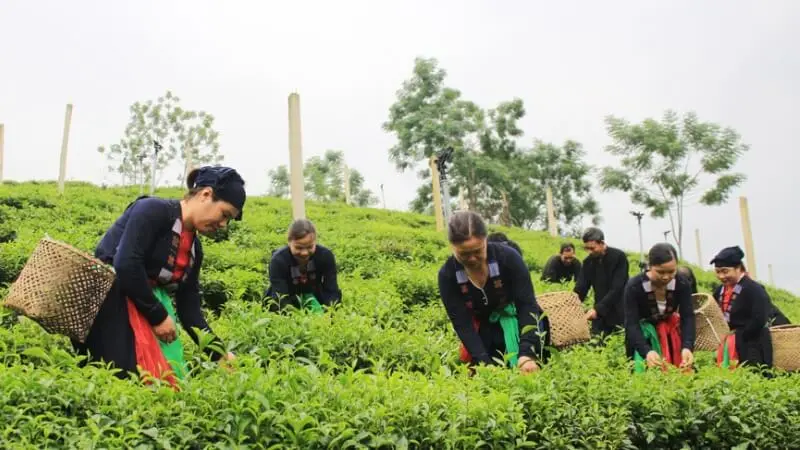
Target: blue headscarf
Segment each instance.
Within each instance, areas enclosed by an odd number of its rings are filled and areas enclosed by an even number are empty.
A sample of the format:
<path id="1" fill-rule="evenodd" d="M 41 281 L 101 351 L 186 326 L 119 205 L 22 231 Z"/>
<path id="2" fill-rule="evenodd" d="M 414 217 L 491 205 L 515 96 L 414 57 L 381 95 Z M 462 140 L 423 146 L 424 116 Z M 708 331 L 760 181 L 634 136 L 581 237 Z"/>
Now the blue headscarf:
<path id="1" fill-rule="evenodd" d="M 206 166 L 195 170 L 197 170 L 196 176 L 190 176 L 186 183 L 190 189 L 196 188 L 211 187 L 214 191 L 216 197 L 229 203 L 240 211 L 235 220 L 241 220 L 244 206 L 246 199 L 246 193 L 244 187 L 245 182 L 235 169 L 219 166 Z"/>

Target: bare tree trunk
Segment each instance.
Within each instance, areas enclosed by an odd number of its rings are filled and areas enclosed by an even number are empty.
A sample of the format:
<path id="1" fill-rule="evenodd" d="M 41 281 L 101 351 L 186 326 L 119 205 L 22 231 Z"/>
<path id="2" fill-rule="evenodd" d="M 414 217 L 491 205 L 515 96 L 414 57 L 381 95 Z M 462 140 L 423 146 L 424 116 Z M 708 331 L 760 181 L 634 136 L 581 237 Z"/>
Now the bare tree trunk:
<path id="1" fill-rule="evenodd" d="M 472 211 L 477 211 L 477 197 L 476 199 L 477 194 L 474 188 L 472 188 L 476 185 L 475 174 L 474 169 L 471 169 L 470 172 L 468 192 L 469 202 L 469 209 Z"/>
<path id="2" fill-rule="evenodd" d="M 659 184 L 659 189 L 664 199 L 670 204 L 667 209 L 669 216 L 673 238 L 678 246 L 678 257 L 680 260 L 682 253 L 681 245 L 682 237 L 682 199 L 671 200 L 665 193 L 663 188 Z M 675 214 L 678 216 L 678 225 L 676 230 Z M 671 206 L 674 206 L 676 211 L 674 216 Z"/>

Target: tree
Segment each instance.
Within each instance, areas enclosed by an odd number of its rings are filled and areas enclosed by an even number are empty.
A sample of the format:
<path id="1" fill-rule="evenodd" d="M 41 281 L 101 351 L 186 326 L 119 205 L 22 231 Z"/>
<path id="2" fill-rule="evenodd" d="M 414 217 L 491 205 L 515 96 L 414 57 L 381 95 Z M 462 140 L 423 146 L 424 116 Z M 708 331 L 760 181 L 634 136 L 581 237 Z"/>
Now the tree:
<path id="1" fill-rule="evenodd" d="M 389 118 L 383 125 L 383 130 L 396 134 L 398 142 L 389 150 L 389 158 L 400 172 L 416 168 L 418 177 L 431 185 L 431 175 L 428 165 L 429 158 L 452 146 L 456 161 L 462 159 L 464 154 L 478 146 L 478 132 L 483 120 L 483 111 L 473 103 L 462 99 L 460 91 L 443 85 L 447 73 L 438 67 L 438 62 L 432 58 L 416 58 L 411 78 L 405 81 L 397 92 L 397 100 L 389 109 Z M 421 188 L 418 192 L 418 196 L 410 205 L 411 209 L 419 212 L 432 211 L 430 188 Z M 450 184 L 452 193 L 457 193 L 458 186 L 466 183 L 466 177 L 458 177 L 455 168 Z"/>
<path id="2" fill-rule="evenodd" d="M 304 165 L 304 187 L 307 198 L 322 202 L 345 202 L 344 179 L 344 170 L 345 164 L 343 151 L 328 150 L 322 157 L 315 156 L 307 160 Z M 350 169 L 350 185 L 351 203 L 358 206 L 370 206 L 376 204 L 379 199 L 369 190 L 364 187 L 364 178 L 356 169 Z M 290 178 L 288 169 L 284 164 L 268 172 L 271 186 L 270 195 L 280 197 L 287 197 L 290 193 Z"/>
<path id="3" fill-rule="evenodd" d="M 462 191 L 469 209 L 477 212 L 490 221 L 499 221 L 505 224 L 532 227 L 546 223 L 545 187 L 541 180 L 531 176 L 532 164 L 545 164 L 535 159 L 539 153 L 530 154 L 518 144 L 523 132 L 518 123 L 526 114 L 523 101 L 518 98 L 503 102 L 486 111 L 462 97 L 460 91 L 444 85 L 445 71 L 439 68 L 435 59 L 416 58 L 412 76 L 397 93 L 397 100 L 390 108 L 388 121 L 384 123 L 384 129 L 396 134 L 397 142 L 389 151 L 389 157 L 400 171 L 425 164 L 418 177 L 424 180 L 410 206 L 414 212 L 432 212 L 431 180 L 428 159 L 448 147 L 454 148 L 452 162 L 448 169 L 448 182 L 452 199 Z M 563 219 L 572 222 L 579 220 L 583 214 L 597 214 L 597 205 L 588 194 L 585 176 L 590 168 L 579 160 L 583 155 L 578 145 L 569 154 L 576 159 L 572 165 L 557 158 L 550 162 L 547 170 L 536 172 L 562 183 L 563 189 L 576 188 L 581 192 L 573 194 L 565 192 L 569 199 L 565 202 Z M 504 212 L 504 200 L 508 202 L 508 210 Z"/>
<path id="4" fill-rule="evenodd" d="M 740 142 L 740 136 L 732 128 L 723 128 L 717 124 L 699 121 L 695 112 L 689 112 L 681 120 L 675 112 L 669 110 L 664 113 L 661 123 L 649 117 L 639 124 L 632 124 L 623 119 L 612 116 L 606 118 L 607 129 L 614 143 L 606 147 L 606 151 L 621 158 L 619 166 L 602 168 L 600 184 L 603 190 L 617 190 L 629 193 L 633 203 L 645 207 L 653 218 L 669 217 L 672 233 L 682 258 L 682 244 L 685 201 L 699 197 L 699 203 L 708 206 L 718 205 L 726 201 L 734 188 L 747 180 L 744 174 L 731 171 L 737 160 L 750 147 Z"/>
<path id="5" fill-rule="evenodd" d="M 523 152 L 515 166 L 515 175 L 528 178 L 523 182 L 532 188 L 530 194 L 511 199 L 512 210 L 524 211 L 528 208 L 534 208 L 538 211 L 522 215 L 514 221 L 515 225 L 529 228 L 535 225 L 546 227 L 546 190 L 549 186 L 552 192 L 554 208 L 557 221 L 561 230 L 569 234 L 575 229 L 580 229 L 584 217 L 591 216 L 591 223 L 597 226 L 600 222 L 599 205 L 591 194 L 592 186 L 589 178 L 592 167 L 584 161 L 585 153 L 580 143 L 568 139 L 561 147 L 537 139 L 532 149 Z M 521 205 L 519 199 L 524 199 L 526 203 Z"/>
<path id="6" fill-rule="evenodd" d="M 274 169 L 269 170 L 268 175 L 271 186 L 268 195 L 273 197 L 286 198 L 290 196 L 290 178 L 288 169 L 284 164 Z"/>
<path id="7" fill-rule="evenodd" d="M 445 71 L 439 68 L 436 59 L 416 58 L 412 78 L 404 82 L 401 89 L 397 93 L 397 100 L 390 108 L 388 121 L 383 124 L 384 131 L 397 133 L 398 143 L 389 150 L 390 158 L 401 172 L 451 146 L 457 151 L 471 146 L 468 140 L 469 135 L 476 132 L 482 112 L 474 103 L 462 100 L 460 91 L 444 86 Z"/>
<path id="8" fill-rule="evenodd" d="M 218 132 L 213 129 L 214 116 L 203 111 L 186 110 L 180 106 L 180 99 L 168 90 L 165 95 L 158 97 L 157 101 L 136 102 L 130 106 L 130 120 L 119 143 L 108 146 L 100 146 L 97 151 L 104 155 L 110 163 L 109 170 L 121 174 L 124 184 L 135 183 L 148 183 L 150 179 L 154 141 L 158 141 L 163 147 L 158 154 L 156 169 L 156 181 L 160 180 L 162 172 L 175 162 L 179 163 L 176 179 L 183 183 L 186 157 L 191 152 L 192 165 L 217 164 L 224 159 L 219 153 Z"/>
<path id="9" fill-rule="evenodd" d="M 485 179 L 490 174 L 494 178 L 504 171 L 491 170 L 489 160 L 477 152 L 487 139 L 486 113 L 473 102 L 462 99 L 460 91 L 443 85 L 446 73 L 433 58 L 416 58 L 411 78 L 405 81 L 397 94 L 397 101 L 389 108 L 389 118 L 383 125 L 384 130 L 397 135 L 397 142 L 389 151 L 389 158 L 401 172 L 407 169 L 423 167 L 417 174 L 428 186 L 431 182 L 428 159 L 450 147 L 454 148 L 453 162 L 448 174 L 451 197 L 463 189 L 470 209 L 491 214 L 496 211 L 499 197 L 493 199 L 491 186 L 499 184 Z M 431 210 L 430 188 L 419 188 L 417 197 L 410 205 L 411 209 L 419 212 Z M 496 120 L 499 115 L 504 120 L 517 107 L 524 116 L 521 100 L 516 100 L 508 106 L 501 105 L 496 111 L 490 111 L 490 121 Z M 503 130 L 514 131 L 515 125 L 509 126 L 503 121 Z"/>

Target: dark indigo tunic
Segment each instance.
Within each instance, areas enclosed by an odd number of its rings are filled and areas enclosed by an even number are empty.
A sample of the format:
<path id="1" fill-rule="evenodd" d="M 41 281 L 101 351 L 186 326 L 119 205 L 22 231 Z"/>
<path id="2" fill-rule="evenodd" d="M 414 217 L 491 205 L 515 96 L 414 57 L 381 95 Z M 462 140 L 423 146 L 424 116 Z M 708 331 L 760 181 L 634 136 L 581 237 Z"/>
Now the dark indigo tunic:
<path id="1" fill-rule="evenodd" d="M 505 348 L 505 342 L 501 325 L 497 323 L 489 323 L 489 317 L 493 311 L 500 310 L 508 304 L 515 304 L 520 332 L 519 357 L 525 356 L 541 360 L 543 346 L 535 328 L 523 334 L 522 330 L 529 325 L 536 327 L 536 321 L 533 315 L 539 316 L 543 312 L 536 299 L 530 273 L 519 253 L 509 246 L 494 242 L 487 242 L 487 257 L 489 265 L 489 277 L 482 291 L 466 279 L 465 267 L 452 256 L 441 266 L 438 276 L 440 296 L 455 331 L 476 363 L 497 364 L 492 358 L 502 358 Z M 549 341 L 549 323 L 545 318 L 540 325 L 545 333 L 545 346 Z M 477 331 L 473 328 L 473 315 L 479 320 L 480 325 Z"/>
<path id="2" fill-rule="evenodd" d="M 181 207 L 179 200 L 163 199 L 143 196 L 131 203 L 105 234 L 96 248 L 95 256 L 106 263 L 112 265 L 116 272 L 116 278 L 95 320 L 85 344 L 73 341 L 73 345 L 79 353 L 88 354 L 91 360 L 104 360 L 127 372 L 136 372 L 136 359 L 133 332 L 129 322 L 126 298 L 129 298 L 151 325 L 158 325 L 168 316 L 166 310 L 154 296 L 150 282 L 154 281 L 173 292 L 177 315 L 181 325 L 194 342 L 199 342 L 192 326 L 213 334 L 202 313 L 199 285 L 199 272 L 203 262 L 203 250 L 199 239 L 195 236 L 189 263 L 180 282 L 176 284 L 171 281 L 182 230 Z M 207 346 L 206 351 L 212 359 L 218 360 L 222 355 Z M 218 337 L 214 337 L 215 344 L 222 344 Z M 129 375 L 123 372 L 119 375 L 123 377 Z"/>
<path id="3" fill-rule="evenodd" d="M 270 285 L 265 294 L 266 297 L 277 301 L 277 307 L 282 308 L 290 304 L 300 307 L 296 296 L 304 294 L 313 294 L 321 305 L 330 306 L 341 301 L 342 293 L 338 285 L 335 256 L 332 251 L 323 245 L 317 244 L 315 252 L 310 258 L 305 271 L 302 270 L 287 245 L 273 252 L 269 267 L 269 275 Z"/>
<path id="4" fill-rule="evenodd" d="M 542 271 L 541 280 L 550 283 L 563 283 L 577 280 L 580 274 L 582 263 L 576 259 L 569 265 L 565 264 L 561 258 L 561 255 L 554 255 L 549 258 Z"/>
<path id="5" fill-rule="evenodd" d="M 625 327 L 626 354 L 632 358 L 635 350 L 644 358 L 651 349 L 641 330 L 640 321 L 645 320 L 655 325 L 660 320 L 676 312 L 680 315 L 681 349 L 688 349 L 693 351 L 696 337 L 696 326 L 693 302 L 691 280 L 679 273 L 666 287 L 667 291 L 665 309 L 664 313 L 659 312 L 652 285 L 646 274 L 640 273 L 630 279 L 626 285 L 624 296 L 625 317 L 624 321 Z"/>
<path id="6" fill-rule="evenodd" d="M 772 367 L 773 361 L 773 352 L 770 332 L 767 326 L 790 324 L 789 319 L 772 303 L 765 287 L 745 274 L 734 288 L 734 297 L 728 305 L 724 305 L 723 286 L 714 289 L 713 296 L 727 317 L 730 328 L 735 333 L 736 347 L 739 358 L 740 364 L 749 363 L 750 365 L 761 364 Z"/>

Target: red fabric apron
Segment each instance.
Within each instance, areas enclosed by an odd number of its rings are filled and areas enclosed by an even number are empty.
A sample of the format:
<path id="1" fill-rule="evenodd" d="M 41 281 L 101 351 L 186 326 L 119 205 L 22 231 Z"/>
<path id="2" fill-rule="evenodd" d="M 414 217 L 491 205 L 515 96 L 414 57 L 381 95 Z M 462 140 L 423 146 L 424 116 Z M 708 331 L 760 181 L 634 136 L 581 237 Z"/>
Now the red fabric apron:
<path id="1" fill-rule="evenodd" d="M 170 373 L 172 369 L 161 350 L 158 340 L 154 332 L 153 328 L 131 300 L 126 298 L 130 325 L 133 331 L 137 365 L 144 371 L 148 372 L 149 376 L 167 381 L 173 388 L 178 389 L 176 378 Z M 183 276 L 190 259 L 190 253 L 195 233 L 183 230 L 181 234 L 179 246 L 173 270 L 172 282 L 179 282 Z M 155 281 L 151 280 L 150 284 L 155 286 Z M 146 379 L 145 384 L 151 384 Z"/>
<path id="2" fill-rule="evenodd" d="M 656 324 L 656 330 L 662 351 L 662 359 L 667 363 L 676 366 L 680 366 L 682 360 L 681 353 L 681 342 L 679 314 L 675 313 L 660 321 Z"/>

